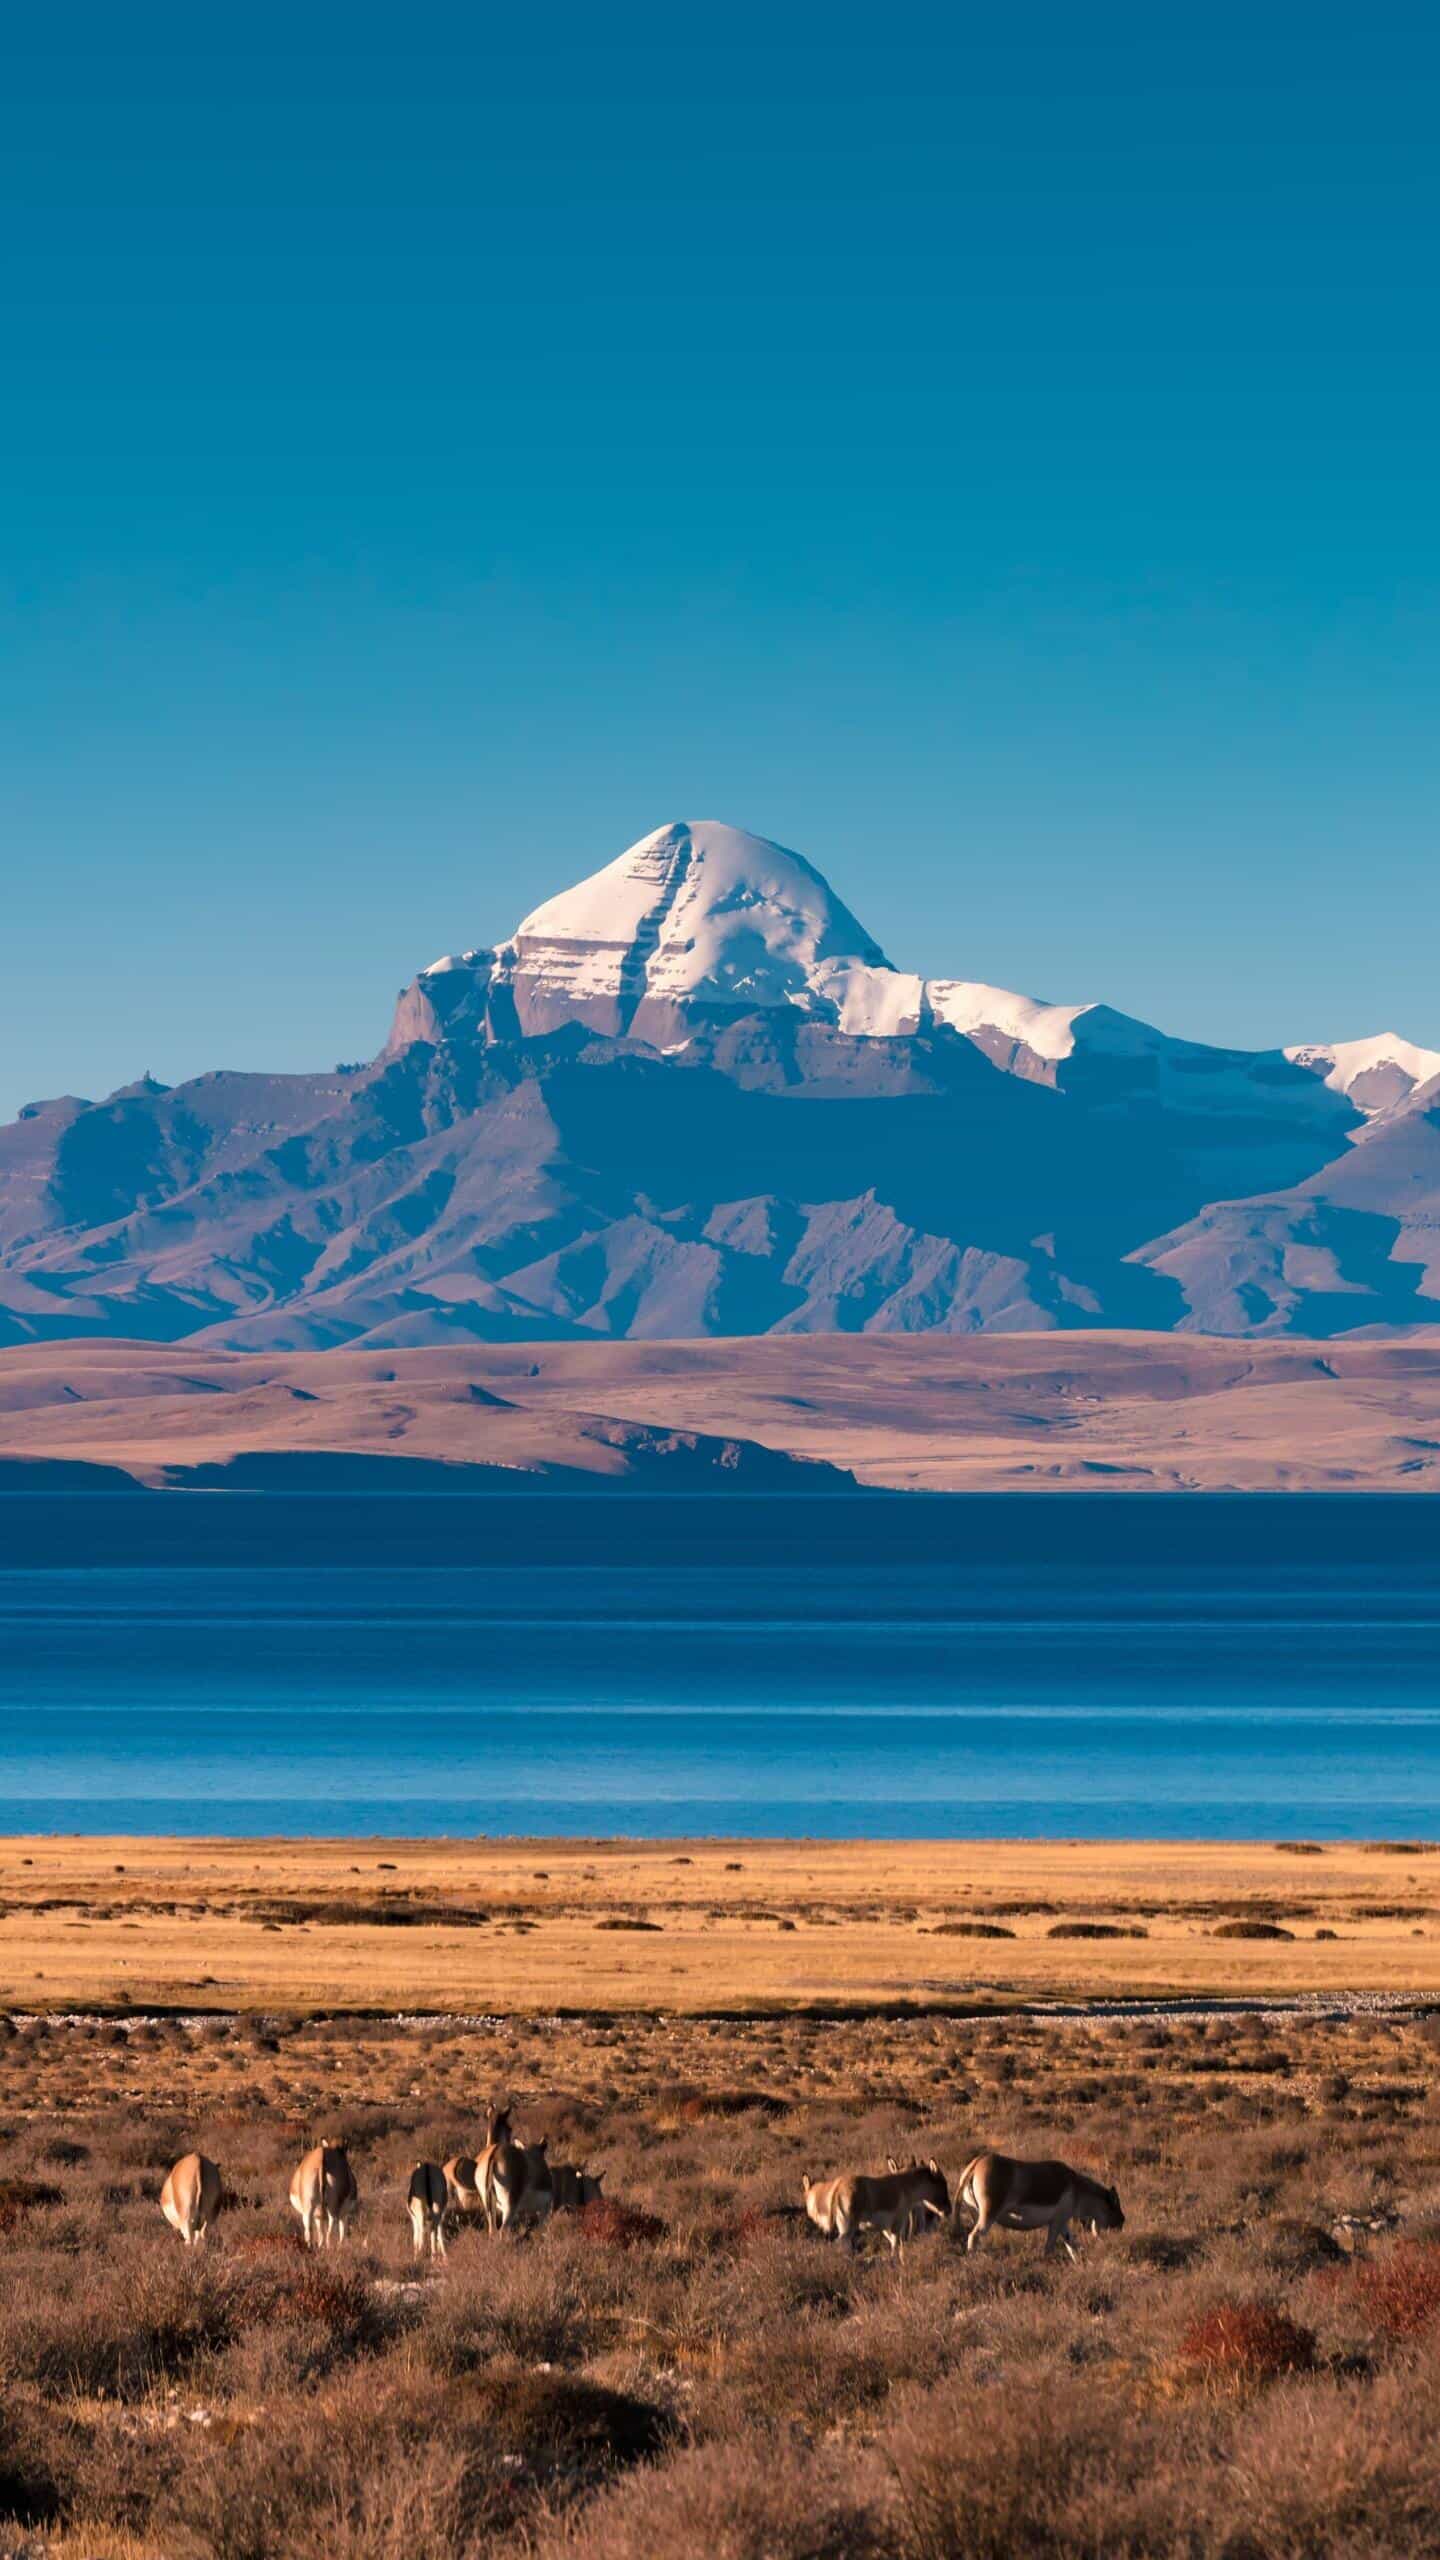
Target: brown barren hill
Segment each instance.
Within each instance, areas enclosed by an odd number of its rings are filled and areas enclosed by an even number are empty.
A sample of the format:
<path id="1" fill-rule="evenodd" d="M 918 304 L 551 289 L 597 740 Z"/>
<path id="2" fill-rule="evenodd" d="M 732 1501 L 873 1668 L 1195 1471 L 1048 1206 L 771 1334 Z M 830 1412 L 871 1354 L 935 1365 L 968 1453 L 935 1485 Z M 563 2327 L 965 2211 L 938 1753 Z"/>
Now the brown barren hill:
<path id="1" fill-rule="evenodd" d="M 15 1468 L 101 1467 L 152 1484 L 320 1481 L 319 1460 L 343 1460 L 367 1483 L 463 1482 L 465 1470 L 491 1469 L 569 1484 L 710 1483 L 785 1487 L 845 1482 L 931 1490 L 1440 1489 L 1440 1342 L 1427 1332 L 1335 1344 L 1079 1332 L 980 1337 L 818 1336 L 684 1342 L 525 1343 L 429 1349 L 278 1354 L 119 1342 L 35 1344 L 0 1351 L 0 1460 Z"/>

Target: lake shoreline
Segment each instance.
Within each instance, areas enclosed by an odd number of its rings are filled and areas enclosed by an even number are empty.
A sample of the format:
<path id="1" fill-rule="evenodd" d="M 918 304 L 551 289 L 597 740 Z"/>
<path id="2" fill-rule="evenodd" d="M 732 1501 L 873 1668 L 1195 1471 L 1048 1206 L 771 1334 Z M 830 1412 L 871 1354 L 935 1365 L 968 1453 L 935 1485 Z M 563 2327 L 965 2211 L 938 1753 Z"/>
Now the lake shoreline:
<path id="1" fill-rule="evenodd" d="M 0 1346 L 0 1485 L 96 1484 L 371 1493 L 391 1498 L 485 1483 L 508 1498 L 576 1487 L 670 1498 L 782 1486 L 791 1496 L 891 1489 L 1051 1495 L 1322 1490 L 1403 1497 L 1440 1489 L 1440 1330 L 1419 1328 L 1324 1340 L 1100 1330 L 908 1335 L 865 1332 L 642 1340 L 465 1342 L 383 1351 L 339 1343 L 321 1351 L 225 1351 L 203 1343 L 73 1338 Z"/>
<path id="2" fill-rule="evenodd" d="M 671 2013 L 696 2017 L 981 2015 L 999 2009 L 1054 2014 L 1068 2006 L 1134 2013 L 1297 2002 L 1299 2015 L 1402 2001 L 1412 2011 L 1440 2001 L 1440 1845 L 1430 1843 L 962 1842 L 190 1840 L 36 1836 L 0 1839 L 0 2009 L 206 2015 L 277 2009 L 313 2014 L 612 2018 Z"/>

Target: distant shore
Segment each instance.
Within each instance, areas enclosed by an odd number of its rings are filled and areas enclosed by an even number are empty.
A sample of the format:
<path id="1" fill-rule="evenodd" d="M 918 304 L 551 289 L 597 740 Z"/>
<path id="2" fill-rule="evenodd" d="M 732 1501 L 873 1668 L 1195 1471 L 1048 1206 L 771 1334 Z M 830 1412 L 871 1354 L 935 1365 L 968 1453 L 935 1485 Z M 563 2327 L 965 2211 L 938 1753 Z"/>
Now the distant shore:
<path id="1" fill-rule="evenodd" d="M 159 1485 L 328 1492 L 550 1487 L 813 1492 L 850 1487 L 943 1491 L 1440 1491 L 1440 1329 L 1379 1337 L 1325 1342 L 1085 1331 L 972 1336 L 824 1335 L 690 1341 L 472 1342 L 430 1349 L 225 1352 L 194 1343 L 66 1340 L 0 1349 L 0 1485 L 30 1491 Z"/>
<path id="2" fill-rule="evenodd" d="M 182 1841 L 117 1837 L 0 1839 L 0 2008 L 368 2011 L 497 2014 L 933 2009 L 1053 2001 L 1385 1994 L 1440 2001 L 1440 1843 L 1238 1844 L 1149 1842 L 787 1843 L 748 1841 Z"/>

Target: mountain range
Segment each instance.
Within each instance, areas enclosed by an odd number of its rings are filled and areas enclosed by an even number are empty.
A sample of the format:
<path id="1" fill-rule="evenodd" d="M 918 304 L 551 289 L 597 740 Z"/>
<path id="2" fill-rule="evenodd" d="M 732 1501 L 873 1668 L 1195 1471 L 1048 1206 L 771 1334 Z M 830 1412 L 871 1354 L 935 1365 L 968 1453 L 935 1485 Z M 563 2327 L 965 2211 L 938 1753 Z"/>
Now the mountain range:
<path id="1" fill-rule="evenodd" d="M 350 1344 L 379 1351 L 457 1343 L 839 1332 L 952 1332 L 1111 1328 L 1314 1338 L 1440 1322 L 1440 1056 L 1393 1034 L 1241 1052 L 1178 1039 L 1103 1004 L 1048 1004 L 980 982 L 899 970 L 803 857 L 715 821 L 670 823 L 527 917 L 507 942 L 436 960 L 401 992 L 388 1040 L 371 1063 L 312 1074 L 209 1073 L 170 1089 L 147 1077 L 96 1102 L 71 1096 L 31 1104 L 0 1135 L 0 1344 L 90 1335 L 276 1353 Z"/>

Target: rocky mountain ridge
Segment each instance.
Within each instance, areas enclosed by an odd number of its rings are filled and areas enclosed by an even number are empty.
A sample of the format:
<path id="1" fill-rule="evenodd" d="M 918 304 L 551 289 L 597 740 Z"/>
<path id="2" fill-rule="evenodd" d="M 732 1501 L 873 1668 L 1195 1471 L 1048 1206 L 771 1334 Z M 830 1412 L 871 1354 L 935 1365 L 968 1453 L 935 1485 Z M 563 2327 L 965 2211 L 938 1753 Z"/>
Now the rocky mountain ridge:
<path id="1" fill-rule="evenodd" d="M 1243 1052 L 1180 1040 L 1102 1004 L 1049 1004 L 979 982 L 899 971 L 804 858 L 714 821 L 667 825 L 525 919 L 508 942 L 436 961 L 403 991 L 386 1046 L 369 1066 L 310 1076 L 207 1074 L 169 1091 L 147 1078 L 94 1105 L 72 1096 L 33 1106 L 0 1135 L 0 1343 L 85 1334 L 298 1352 L 346 1342 L 384 1349 L 451 1341 L 1094 1328 L 1315 1336 L 1432 1323 L 1440 1312 L 1440 1055 L 1392 1035 Z"/>

